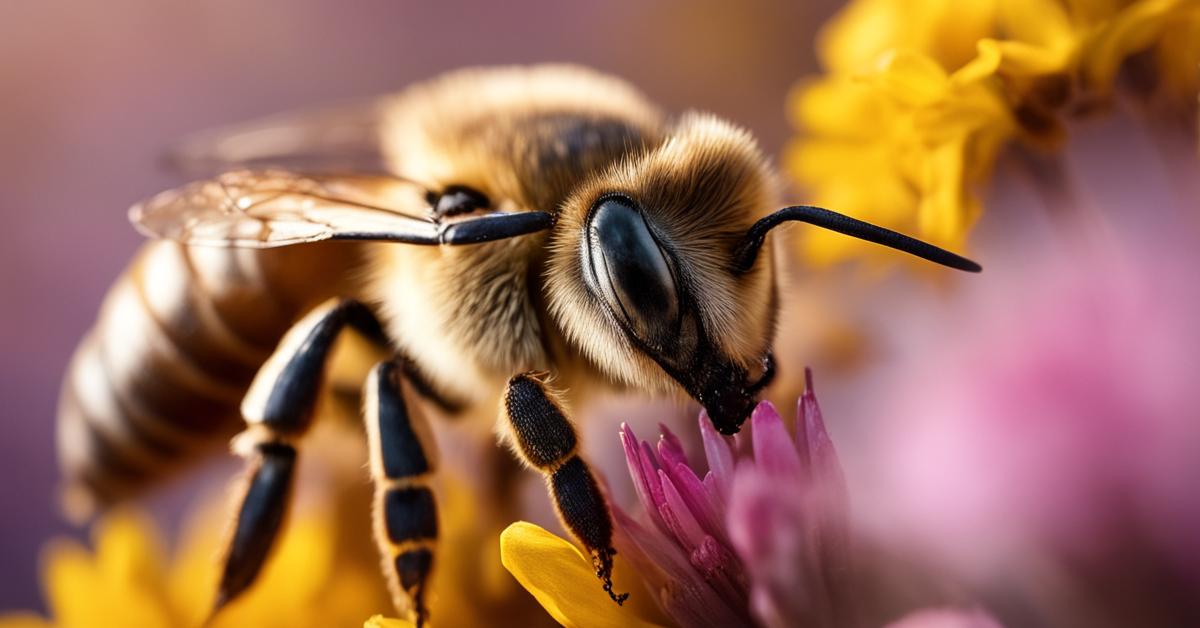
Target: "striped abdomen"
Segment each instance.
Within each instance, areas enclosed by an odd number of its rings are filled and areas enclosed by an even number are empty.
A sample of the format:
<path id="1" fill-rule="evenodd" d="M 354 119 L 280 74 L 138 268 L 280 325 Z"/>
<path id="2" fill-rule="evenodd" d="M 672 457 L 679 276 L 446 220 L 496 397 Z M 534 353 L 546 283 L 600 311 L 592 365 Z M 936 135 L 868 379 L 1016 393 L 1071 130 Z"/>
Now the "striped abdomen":
<path id="1" fill-rule="evenodd" d="M 187 247 L 173 242 L 159 241 L 146 244 L 108 293 L 97 322 L 80 344 L 67 370 L 58 410 L 58 445 L 60 464 L 67 487 L 65 506 L 71 515 L 87 515 L 96 505 L 105 505 L 131 496 L 225 442 L 241 428 L 238 406 L 253 376 L 291 324 L 309 308 L 327 298 L 347 292 L 346 277 L 356 265 L 358 250 L 344 244 L 319 244 L 264 250 Z"/>

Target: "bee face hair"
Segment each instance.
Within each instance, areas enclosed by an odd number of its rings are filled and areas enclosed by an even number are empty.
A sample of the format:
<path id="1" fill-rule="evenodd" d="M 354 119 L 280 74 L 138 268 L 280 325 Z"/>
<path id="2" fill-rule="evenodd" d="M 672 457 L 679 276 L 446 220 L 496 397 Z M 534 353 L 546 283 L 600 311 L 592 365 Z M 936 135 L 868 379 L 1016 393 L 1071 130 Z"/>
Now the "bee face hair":
<path id="1" fill-rule="evenodd" d="M 765 159 L 747 132 L 712 116 L 694 113 L 685 115 L 670 128 L 665 141 L 626 159 L 582 184 L 568 199 L 560 216 L 546 274 L 551 310 L 571 342 L 611 377 L 640 388 L 662 392 L 683 389 L 709 406 L 702 379 L 748 377 L 761 367 L 773 335 L 775 299 L 771 264 L 762 262 L 740 275 L 734 271 L 733 257 L 748 228 L 775 205 L 776 185 Z"/>

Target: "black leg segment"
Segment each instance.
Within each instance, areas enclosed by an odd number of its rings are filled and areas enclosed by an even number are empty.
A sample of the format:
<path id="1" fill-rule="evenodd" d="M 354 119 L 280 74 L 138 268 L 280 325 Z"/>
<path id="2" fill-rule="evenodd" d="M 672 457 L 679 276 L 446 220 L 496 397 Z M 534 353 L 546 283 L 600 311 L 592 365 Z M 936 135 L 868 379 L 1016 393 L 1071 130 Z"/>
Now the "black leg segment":
<path id="1" fill-rule="evenodd" d="M 370 310 L 357 301 L 333 300 L 315 308 L 292 328 L 258 372 L 242 403 L 241 410 L 248 427 L 235 441 L 235 448 L 248 462 L 248 479 L 237 493 L 237 514 L 232 533 L 227 542 L 224 566 L 214 613 L 249 588 L 265 563 L 287 511 L 297 454 L 293 444 L 311 425 L 329 354 L 340 333 L 349 325 L 372 340 L 383 341 L 383 332 Z"/>
<path id="2" fill-rule="evenodd" d="M 388 581 L 397 610 L 410 609 L 418 626 L 427 621 L 426 588 L 434 563 L 434 552 L 438 535 L 438 522 L 435 498 L 429 484 L 437 463 L 431 454 L 434 450 L 428 426 L 422 417 L 409 411 L 401 390 L 402 367 L 388 361 L 375 366 L 367 380 L 365 395 L 365 417 L 370 449 L 372 478 L 375 484 L 375 537 L 385 565 L 389 566 Z"/>
<path id="3" fill-rule="evenodd" d="M 573 427 L 562 411 L 548 396 L 544 388 L 544 383 L 532 375 L 517 375 L 510 380 L 505 399 L 505 408 L 516 443 L 526 461 L 540 470 L 550 470 L 572 455 L 577 445 L 576 435 Z"/>
<path id="4" fill-rule="evenodd" d="M 265 442 L 256 445 L 251 456 L 249 474 L 240 495 L 241 506 L 228 543 L 216 607 L 220 608 L 248 588 L 258 575 L 284 519 L 291 491 L 296 455 L 295 449 L 285 443 Z"/>
<path id="5" fill-rule="evenodd" d="M 309 426 L 331 349 L 342 331 L 349 325 L 369 339 L 385 343 L 382 330 L 372 312 L 359 302 L 351 300 L 329 301 L 310 312 L 285 335 L 278 348 L 258 372 L 242 404 L 242 415 L 249 424 L 262 424 L 276 432 L 284 434 L 302 433 Z"/>
<path id="6" fill-rule="evenodd" d="M 622 604 L 629 594 L 613 592 L 612 578 L 613 558 L 616 552 L 612 545 L 613 530 L 610 513 L 602 491 L 587 465 L 577 453 L 577 436 L 559 401 L 548 386 L 544 374 L 527 373 L 512 377 L 505 392 L 503 410 L 516 449 L 525 460 L 547 477 L 552 500 L 564 525 L 589 552 L 598 578 L 603 582 L 603 588 L 616 603 Z"/>

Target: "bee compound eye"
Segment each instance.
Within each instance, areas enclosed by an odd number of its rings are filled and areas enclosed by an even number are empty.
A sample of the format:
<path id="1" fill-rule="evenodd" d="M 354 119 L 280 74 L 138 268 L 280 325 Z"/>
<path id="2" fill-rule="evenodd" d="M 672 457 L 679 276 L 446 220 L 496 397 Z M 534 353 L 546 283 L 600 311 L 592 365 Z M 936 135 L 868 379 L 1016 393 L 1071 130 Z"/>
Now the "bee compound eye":
<path id="1" fill-rule="evenodd" d="M 606 302 L 613 313 L 623 321 L 630 331 L 647 343 L 658 344 L 677 330 L 679 317 L 679 300 L 677 288 L 667 253 L 654 236 L 642 212 L 628 199 L 621 197 L 602 198 L 591 213 L 586 238 L 588 269 L 588 283 L 591 290 Z"/>

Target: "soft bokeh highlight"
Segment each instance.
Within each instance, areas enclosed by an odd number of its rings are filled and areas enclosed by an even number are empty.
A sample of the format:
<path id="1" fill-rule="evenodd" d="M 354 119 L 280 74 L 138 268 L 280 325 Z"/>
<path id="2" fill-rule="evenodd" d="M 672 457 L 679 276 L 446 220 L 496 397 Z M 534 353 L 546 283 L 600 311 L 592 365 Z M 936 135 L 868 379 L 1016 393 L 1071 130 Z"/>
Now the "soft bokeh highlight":
<path id="1" fill-rule="evenodd" d="M 1040 259 L 1040 272 L 979 292 L 939 318 L 946 321 L 944 341 L 899 366 L 879 391 L 881 419 L 874 450 L 876 492 L 868 503 L 877 533 L 892 547 L 908 547 L 923 563 L 936 565 L 947 577 L 998 599 L 1014 597 L 1023 603 L 1006 607 L 1010 621 L 1074 625 L 1184 625 L 1200 621 L 1200 536 L 1200 497 L 1193 482 L 1200 474 L 1200 410 L 1195 402 L 1195 377 L 1200 371 L 1200 288 L 1192 277 L 1200 256 L 1173 236 L 1163 233 L 1153 251 L 1123 242 L 1114 248 L 1062 250 Z"/>

